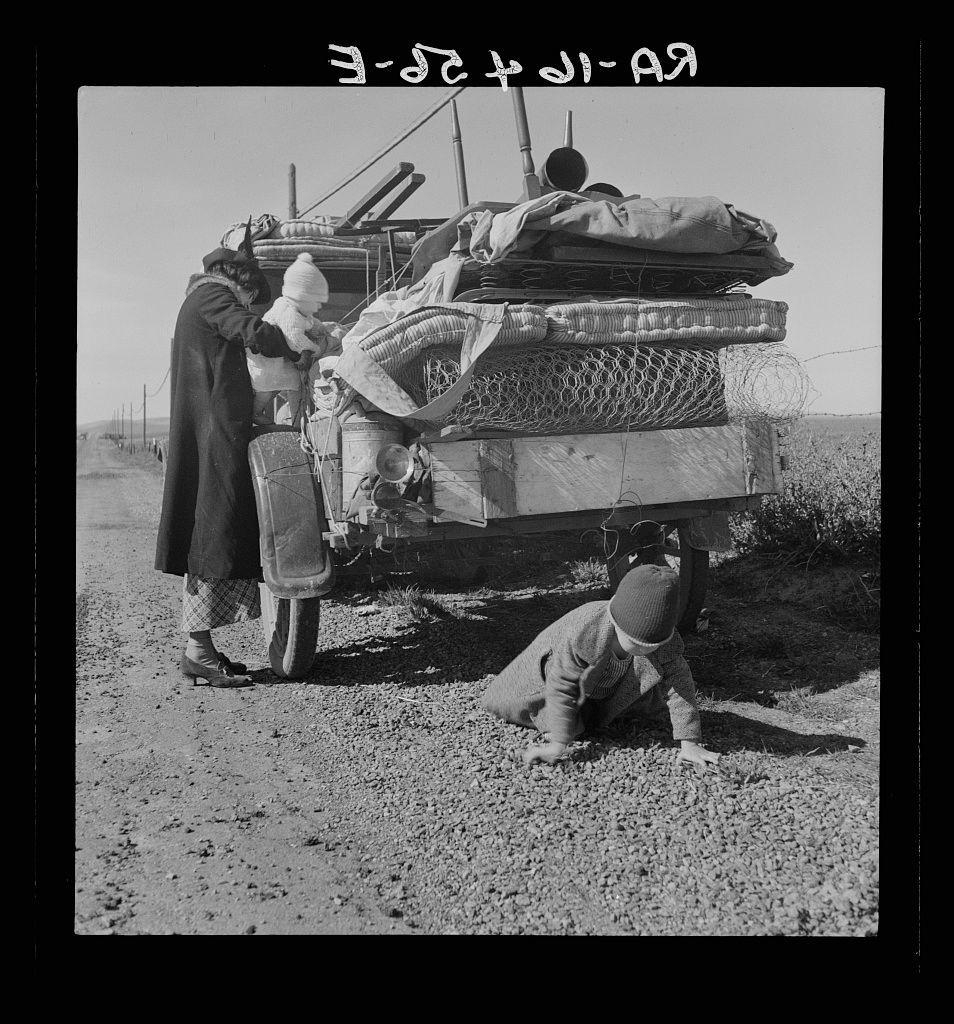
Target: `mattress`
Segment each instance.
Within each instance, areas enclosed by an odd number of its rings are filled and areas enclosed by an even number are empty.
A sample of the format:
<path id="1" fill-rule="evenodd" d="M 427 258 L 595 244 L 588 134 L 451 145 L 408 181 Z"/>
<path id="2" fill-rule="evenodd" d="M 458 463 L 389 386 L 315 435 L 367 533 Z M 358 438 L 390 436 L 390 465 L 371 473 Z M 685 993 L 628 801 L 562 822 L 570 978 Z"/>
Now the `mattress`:
<path id="1" fill-rule="evenodd" d="M 734 344 L 779 342 L 785 339 L 787 306 L 785 302 L 754 298 L 744 294 L 719 297 L 696 297 L 657 299 L 633 299 L 605 302 L 562 303 L 545 307 L 548 326 L 547 343 L 578 345 L 634 344 L 647 346 L 717 348 Z"/>

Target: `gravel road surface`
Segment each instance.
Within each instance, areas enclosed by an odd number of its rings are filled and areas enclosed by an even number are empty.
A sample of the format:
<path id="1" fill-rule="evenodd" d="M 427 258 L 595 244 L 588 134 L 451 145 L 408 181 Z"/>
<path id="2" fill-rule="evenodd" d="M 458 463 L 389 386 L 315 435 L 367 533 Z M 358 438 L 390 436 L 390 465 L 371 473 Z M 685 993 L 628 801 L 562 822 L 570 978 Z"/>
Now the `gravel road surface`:
<path id="1" fill-rule="evenodd" d="M 481 713 L 478 702 L 486 682 L 546 623 L 592 595 L 571 587 L 464 593 L 419 623 L 402 607 L 380 608 L 370 594 L 346 587 L 324 603 L 319 657 L 309 679 L 231 691 L 194 687 L 178 675 L 181 581 L 152 570 L 161 486 L 159 466 L 95 438 L 77 442 L 76 888 L 75 931 L 81 934 L 488 934 L 875 935 L 877 928 L 878 877 L 876 728 L 866 719 L 844 723 L 725 700 L 704 710 L 706 740 L 724 755 L 718 774 L 678 766 L 666 722 L 638 721 L 576 745 L 571 760 L 529 770 L 518 760 L 531 735 Z M 259 623 L 247 623 L 215 634 L 230 657 L 257 668 L 266 664 Z"/>

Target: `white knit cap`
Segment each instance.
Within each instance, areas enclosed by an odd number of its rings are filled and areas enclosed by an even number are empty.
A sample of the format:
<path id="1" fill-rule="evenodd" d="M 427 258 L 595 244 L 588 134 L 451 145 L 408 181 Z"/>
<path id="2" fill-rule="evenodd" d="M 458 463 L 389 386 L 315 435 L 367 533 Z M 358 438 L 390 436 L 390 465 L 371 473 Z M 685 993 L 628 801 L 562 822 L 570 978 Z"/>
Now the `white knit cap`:
<path id="1" fill-rule="evenodd" d="M 320 303 L 326 303 L 329 297 L 329 288 L 325 277 L 314 264 L 311 254 L 305 253 L 297 256 L 296 260 L 287 268 L 284 275 L 282 293 L 286 297 L 292 299 L 309 300 Z"/>

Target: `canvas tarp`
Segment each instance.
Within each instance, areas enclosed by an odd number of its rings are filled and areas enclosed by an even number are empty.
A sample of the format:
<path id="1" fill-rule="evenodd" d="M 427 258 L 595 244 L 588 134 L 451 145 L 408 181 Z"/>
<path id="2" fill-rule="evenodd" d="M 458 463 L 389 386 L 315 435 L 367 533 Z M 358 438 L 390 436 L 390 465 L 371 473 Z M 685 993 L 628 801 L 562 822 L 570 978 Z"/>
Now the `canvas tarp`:
<path id="1" fill-rule="evenodd" d="M 794 265 L 781 257 L 775 243 L 777 235 L 774 227 L 763 219 L 746 213 L 713 197 L 624 198 L 617 202 L 591 199 L 562 190 L 522 203 L 507 211 L 472 210 L 450 220 L 423 238 L 413 253 L 415 279 L 422 277 L 433 264 L 455 250 L 482 263 L 493 263 L 513 252 L 533 247 L 548 232 L 563 232 L 606 243 L 659 252 L 722 255 L 737 252 L 764 257 L 774 277 L 787 273 Z"/>

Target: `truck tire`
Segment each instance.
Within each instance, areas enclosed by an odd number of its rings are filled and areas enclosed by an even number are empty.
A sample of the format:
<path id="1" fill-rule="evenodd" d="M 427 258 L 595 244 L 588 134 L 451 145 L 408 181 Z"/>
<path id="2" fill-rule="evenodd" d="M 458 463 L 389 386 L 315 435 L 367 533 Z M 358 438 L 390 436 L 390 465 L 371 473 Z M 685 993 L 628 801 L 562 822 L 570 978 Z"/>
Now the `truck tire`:
<path id="1" fill-rule="evenodd" d="M 269 661 L 273 672 L 281 678 L 298 679 L 305 677 L 312 668 L 316 653 L 320 622 L 320 597 L 300 599 L 276 598 L 264 584 L 260 584 L 263 628 L 268 649 Z"/>
<path id="2" fill-rule="evenodd" d="M 704 606 L 708 582 L 709 554 L 708 550 L 691 547 L 688 541 L 688 522 L 678 527 L 678 556 L 666 555 L 667 562 L 680 573 L 680 617 L 677 627 L 681 634 L 695 633 L 700 614 Z"/>

